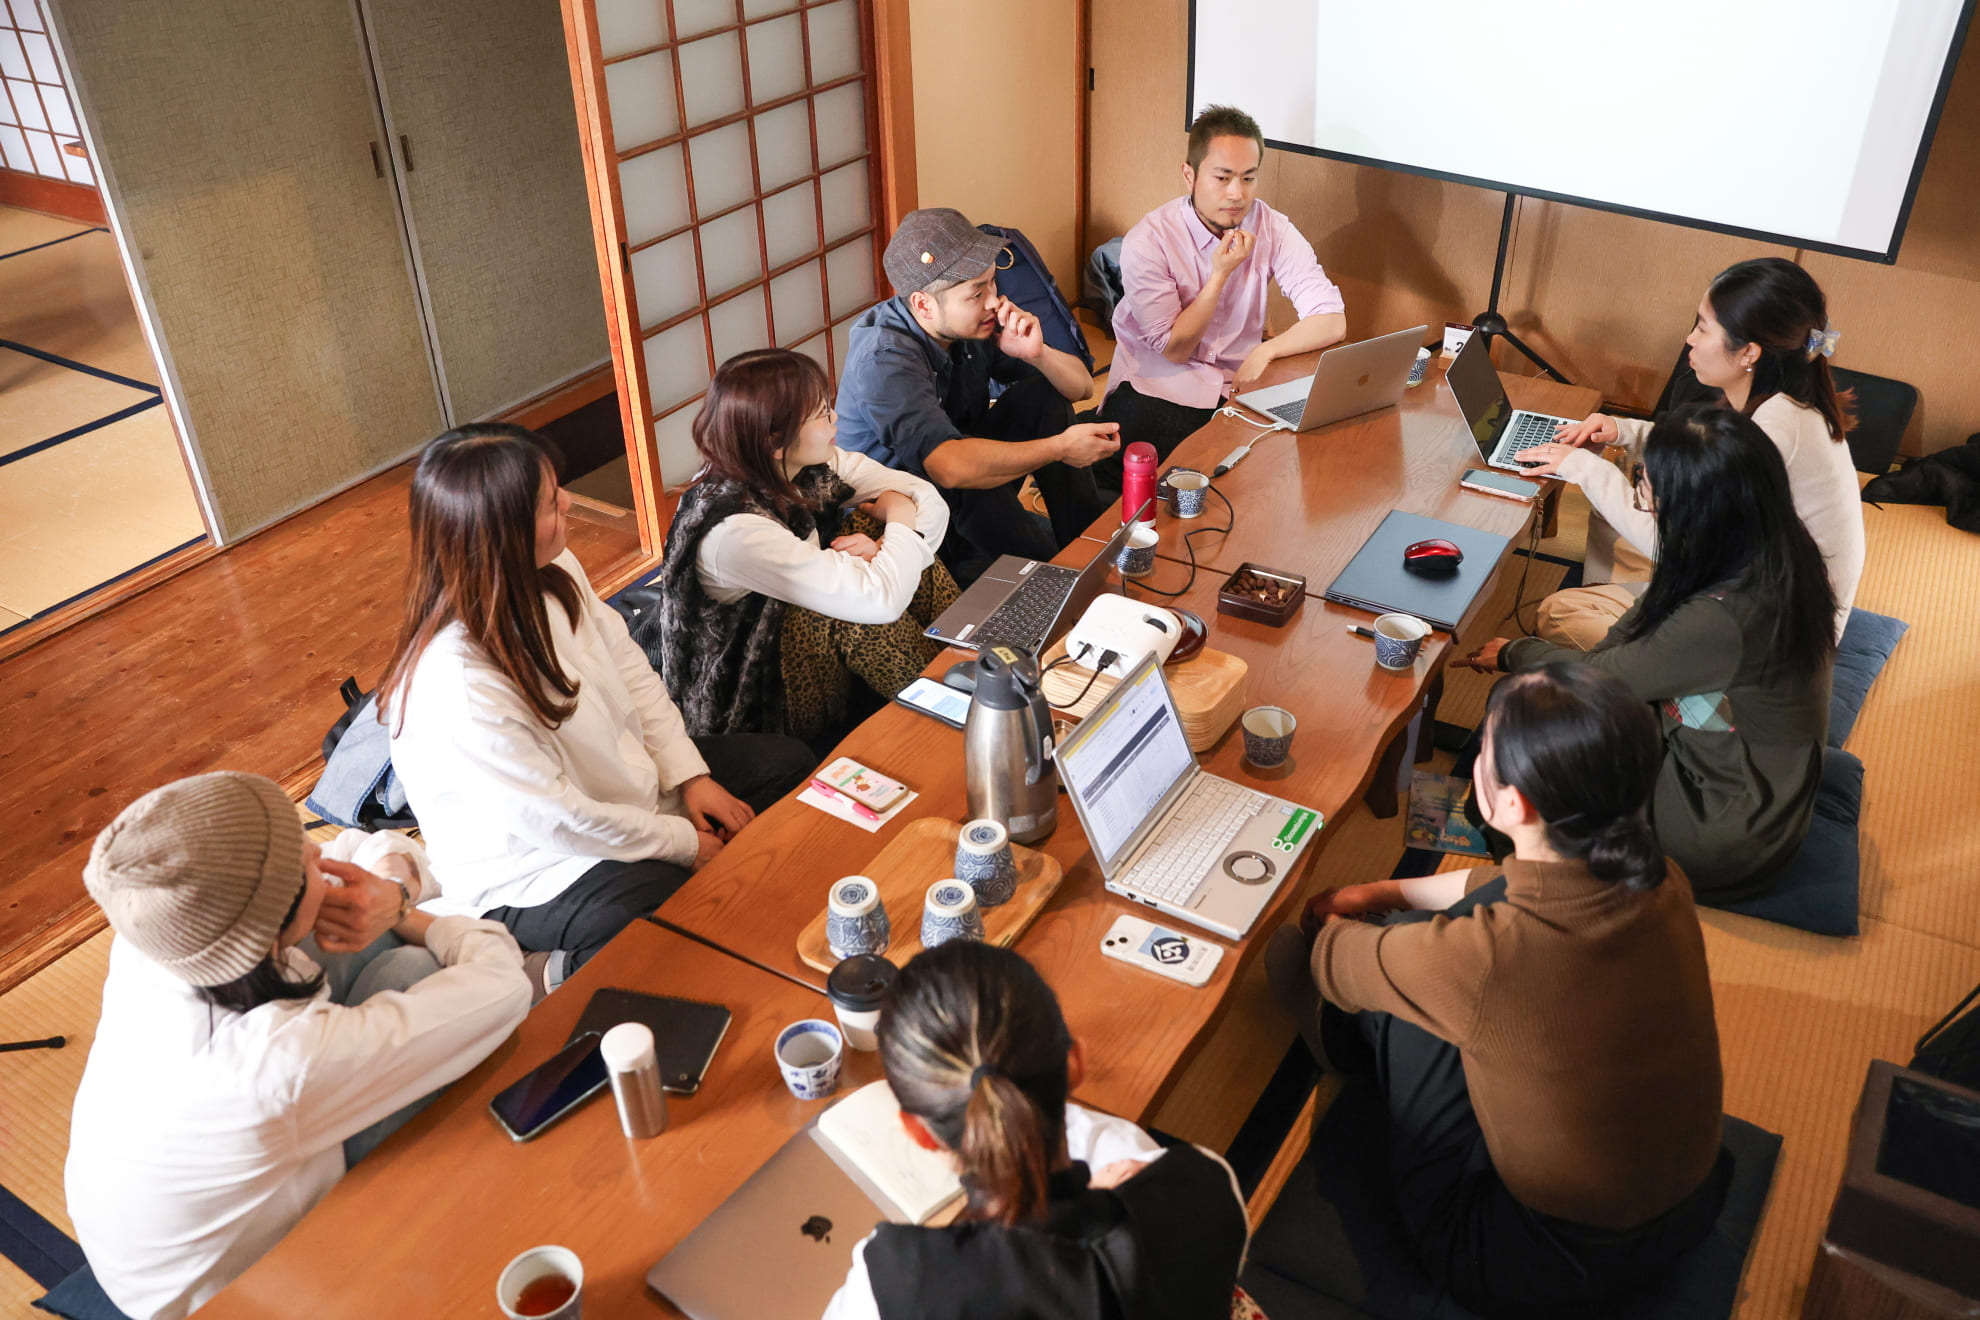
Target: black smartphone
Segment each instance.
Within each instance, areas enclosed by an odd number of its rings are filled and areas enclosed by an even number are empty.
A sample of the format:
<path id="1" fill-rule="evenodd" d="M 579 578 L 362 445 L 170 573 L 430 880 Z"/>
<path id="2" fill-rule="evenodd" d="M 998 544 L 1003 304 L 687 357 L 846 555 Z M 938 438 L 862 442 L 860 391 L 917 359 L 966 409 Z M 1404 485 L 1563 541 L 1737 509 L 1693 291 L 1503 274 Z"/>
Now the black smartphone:
<path id="1" fill-rule="evenodd" d="M 508 1134 L 517 1142 L 530 1140 L 607 1086 L 610 1079 L 599 1047 L 601 1038 L 597 1032 L 587 1032 L 569 1043 L 562 1051 L 492 1098 L 489 1109 Z"/>
<path id="2" fill-rule="evenodd" d="M 1461 486 L 1467 489 L 1522 501 L 1532 501 L 1541 489 L 1530 481 L 1506 474 L 1493 472 L 1482 469 L 1469 469 L 1461 476 Z"/>
<path id="3" fill-rule="evenodd" d="M 971 701 L 970 694 L 925 677 L 916 679 L 893 698 L 897 702 L 957 729 L 964 727 Z"/>

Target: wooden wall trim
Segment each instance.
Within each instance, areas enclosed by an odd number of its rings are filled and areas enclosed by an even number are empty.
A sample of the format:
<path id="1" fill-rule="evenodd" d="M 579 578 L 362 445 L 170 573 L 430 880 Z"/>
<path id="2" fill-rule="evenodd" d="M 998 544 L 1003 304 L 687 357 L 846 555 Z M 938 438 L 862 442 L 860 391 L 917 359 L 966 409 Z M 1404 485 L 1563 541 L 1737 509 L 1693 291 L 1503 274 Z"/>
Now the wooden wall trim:
<path id="1" fill-rule="evenodd" d="M 0 204 L 55 215 L 84 224 L 107 225 L 107 214 L 97 188 L 7 169 L 0 167 Z"/>
<path id="2" fill-rule="evenodd" d="M 616 388 L 616 371 L 613 362 L 608 362 L 515 405 L 499 414 L 493 420 L 517 425 L 536 430 L 614 392 Z"/>
<path id="3" fill-rule="evenodd" d="M 880 125 L 879 160 L 884 235 L 876 240 L 876 252 L 894 231 L 904 215 L 918 208 L 918 192 L 909 0 L 872 0 L 876 89 Z"/>

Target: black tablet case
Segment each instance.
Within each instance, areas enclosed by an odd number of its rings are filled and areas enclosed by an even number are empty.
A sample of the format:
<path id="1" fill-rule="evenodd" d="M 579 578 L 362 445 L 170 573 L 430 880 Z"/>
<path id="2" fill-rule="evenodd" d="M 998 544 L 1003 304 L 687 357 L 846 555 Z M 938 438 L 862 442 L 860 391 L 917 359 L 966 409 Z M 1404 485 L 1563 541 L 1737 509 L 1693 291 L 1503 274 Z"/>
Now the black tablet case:
<path id="1" fill-rule="evenodd" d="M 688 1095 L 697 1091 L 707 1067 L 730 1024 L 731 1012 L 722 1006 L 613 988 L 596 990 L 570 1035 L 569 1040 L 591 1030 L 601 1034 L 625 1022 L 643 1022 L 653 1033 L 664 1089 Z"/>
<path id="2" fill-rule="evenodd" d="M 1328 600 L 1377 613 L 1399 612 L 1412 614 L 1445 632 L 1454 630 L 1498 565 L 1510 537 L 1399 511 L 1391 511 L 1324 593 Z M 1448 539 L 1463 551 L 1463 561 L 1455 573 L 1432 576 L 1410 572 L 1402 566 L 1405 546 L 1427 539 Z"/>

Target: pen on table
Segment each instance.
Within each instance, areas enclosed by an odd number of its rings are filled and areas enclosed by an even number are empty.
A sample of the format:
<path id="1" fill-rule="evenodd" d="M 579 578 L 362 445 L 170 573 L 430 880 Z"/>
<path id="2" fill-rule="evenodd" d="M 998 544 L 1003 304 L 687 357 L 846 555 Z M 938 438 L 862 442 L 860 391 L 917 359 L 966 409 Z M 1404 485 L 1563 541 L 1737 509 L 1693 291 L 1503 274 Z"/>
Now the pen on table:
<path id="1" fill-rule="evenodd" d="M 829 798 L 843 801 L 858 815 L 864 819 L 875 822 L 881 820 L 881 814 L 843 793 L 821 779 L 814 777 L 809 781 L 810 787 Z"/>
<path id="2" fill-rule="evenodd" d="M 1377 635 L 1372 629 L 1359 625 L 1350 624 L 1345 627 L 1347 632 L 1370 639 L 1375 639 Z"/>

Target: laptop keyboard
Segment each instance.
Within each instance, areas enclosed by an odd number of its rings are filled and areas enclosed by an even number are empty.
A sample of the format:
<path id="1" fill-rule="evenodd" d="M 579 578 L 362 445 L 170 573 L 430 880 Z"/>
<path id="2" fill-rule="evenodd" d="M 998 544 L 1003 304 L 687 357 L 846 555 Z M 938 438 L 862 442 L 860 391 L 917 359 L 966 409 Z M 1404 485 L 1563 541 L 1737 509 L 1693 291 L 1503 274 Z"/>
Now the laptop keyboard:
<path id="1" fill-rule="evenodd" d="M 1536 445 L 1552 442 L 1557 434 L 1557 419 L 1537 414 L 1522 412 L 1515 415 L 1507 432 L 1501 455 L 1504 460 L 1511 460 L 1519 453 Z"/>
<path id="2" fill-rule="evenodd" d="M 1179 907 L 1185 906 L 1208 877 L 1212 867 L 1247 821 L 1261 810 L 1267 798 L 1219 778 L 1205 776 L 1200 779 L 1159 830 L 1150 847 L 1123 880 L 1123 885 Z"/>
<path id="3" fill-rule="evenodd" d="M 1046 633 L 1078 577 L 1077 571 L 1058 566 L 1041 564 L 1033 570 L 1019 587 L 988 615 L 967 640 L 981 650 L 998 644 L 1017 647 L 1036 655 Z"/>
<path id="4" fill-rule="evenodd" d="M 1307 401 L 1302 399 L 1294 401 L 1265 410 L 1267 414 L 1275 417 L 1292 426 L 1297 426 L 1306 410 Z"/>

